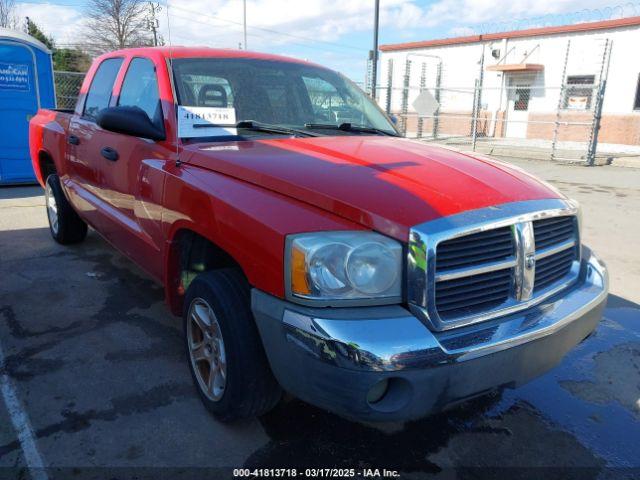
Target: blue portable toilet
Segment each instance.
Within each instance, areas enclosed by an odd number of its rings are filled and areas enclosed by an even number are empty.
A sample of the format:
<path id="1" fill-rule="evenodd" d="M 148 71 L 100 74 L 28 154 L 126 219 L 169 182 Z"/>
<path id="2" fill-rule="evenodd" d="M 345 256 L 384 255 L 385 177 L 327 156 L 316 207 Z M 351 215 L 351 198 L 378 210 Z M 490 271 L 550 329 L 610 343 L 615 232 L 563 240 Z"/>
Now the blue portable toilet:
<path id="1" fill-rule="evenodd" d="M 40 41 L 22 32 L 10 29 L 0 28 L 0 184 L 36 183 L 35 177 L 31 163 L 29 152 L 28 135 L 29 121 L 39 108 L 55 108 L 55 93 L 53 75 L 52 52 Z"/>

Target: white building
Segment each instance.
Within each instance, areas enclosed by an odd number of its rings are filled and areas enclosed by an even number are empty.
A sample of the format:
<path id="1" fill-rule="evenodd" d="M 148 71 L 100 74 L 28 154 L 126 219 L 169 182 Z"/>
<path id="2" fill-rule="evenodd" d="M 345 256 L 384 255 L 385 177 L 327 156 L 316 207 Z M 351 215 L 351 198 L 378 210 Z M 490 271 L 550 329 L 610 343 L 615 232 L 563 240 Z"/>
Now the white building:
<path id="1" fill-rule="evenodd" d="M 478 119 L 477 128 L 481 136 L 550 139 L 557 133 L 558 140 L 587 141 L 592 129 L 598 91 L 606 81 L 602 106 L 602 119 L 599 142 L 640 146 L 640 16 L 606 21 L 388 45 L 381 46 L 380 84 L 382 89 L 377 96 L 383 108 L 388 107 L 392 113 L 407 113 L 406 128 L 409 135 L 419 129 L 427 135 L 436 128 L 438 135 L 468 135 L 473 111 Z M 420 125 L 412 104 L 421 90 L 428 89 L 441 105 L 434 114 L 423 116 Z M 390 80 L 392 90 L 388 90 Z"/>

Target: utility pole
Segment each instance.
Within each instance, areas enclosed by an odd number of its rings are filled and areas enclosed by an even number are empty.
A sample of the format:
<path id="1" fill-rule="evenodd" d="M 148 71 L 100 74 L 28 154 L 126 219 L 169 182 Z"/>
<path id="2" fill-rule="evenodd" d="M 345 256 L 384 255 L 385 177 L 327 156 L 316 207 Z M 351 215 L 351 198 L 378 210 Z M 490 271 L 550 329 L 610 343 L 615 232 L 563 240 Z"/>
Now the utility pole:
<path id="1" fill-rule="evenodd" d="M 156 13 L 160 11 L 161 7 L 153 2 L 149 2 L 151 12 L 151 16 L 148 20 L 148 28 L 152 31 L 154 39 L 154 46 L 158 46 L 158 36 L 157 31 L 159 27 L 159 22 L 156 17 Z"/>
<path id="2" fill-rule="evenodd" d="M 242 0 L 242 14 L 244 19 L 243 23 L 244 27 L 244 47 L 245 51 L 247 48 L 247 0 Z"/>
<path id="3" fill-rule="evenodd" d="M 246 4 L 246 0 L 243 0 L 243 20 L 244 40 L 244 49 L 247 50 L 247 20 L 246 11 L 247 13 Z"/>
<path id="4" fill-rule="evenodd" d="M 372 63 L 371 81 L 372 97 L 375 100 L 377 96 L 377 79 L 378 57 L 378 42 L 379 20 L 379 8 L 380 4 L 379 0 L 375 0 L 374 25 L 374 38 L 373 42 Z"/>

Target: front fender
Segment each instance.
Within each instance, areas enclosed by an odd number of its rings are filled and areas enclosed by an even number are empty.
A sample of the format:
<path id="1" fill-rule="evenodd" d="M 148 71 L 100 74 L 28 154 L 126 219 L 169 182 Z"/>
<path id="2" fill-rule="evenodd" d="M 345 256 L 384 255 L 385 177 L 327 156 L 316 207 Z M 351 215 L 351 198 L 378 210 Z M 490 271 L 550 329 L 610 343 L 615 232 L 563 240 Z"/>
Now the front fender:
<path id="1" fill-rule="evenodd" d="M 286 235 L 310 231 L 341 230 L 359 230 L 363 227 L 318 208 L 257 186 L 219 173 L 184 163 L 170 172 L 166 179 L 163 215 L 166 242 L 165 249 L 165 288 L 168 301 L 174 312 L 180 310 L 179 263 L 175 245 L 176 235 L 183 230 L 192 231 L 209 240 L 232 257 L 241 268 L 252 286 L 280 298 L 284 298 L 284 248 Z"/>

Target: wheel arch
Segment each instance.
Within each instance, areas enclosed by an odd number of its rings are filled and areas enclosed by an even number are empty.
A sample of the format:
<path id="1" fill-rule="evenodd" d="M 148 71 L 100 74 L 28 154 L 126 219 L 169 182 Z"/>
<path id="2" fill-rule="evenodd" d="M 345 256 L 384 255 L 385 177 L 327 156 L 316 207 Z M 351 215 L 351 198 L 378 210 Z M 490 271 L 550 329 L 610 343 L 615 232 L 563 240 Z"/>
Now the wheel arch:
<path id="1" fill-rule="evenodd" d="M 36 176 L 43 188 L 47 178 L 51 174 L 57 173 L 57 169 L 52 155 L 45 149 L 38 150 L 37 161 L 38 168 L 36 172 Z"/>
<path id="2" fill-rule="evenodd" d="M 226 268 L 234 268 L 241 272 L 245 278 L 248 278 L 246 273 L 240 262 L 224 249 L 220 247 L 216 241 L 192 226 L 181 226 L 174 231 L 170 238 L 165 259 L 165 277 L 164 282 L 166 299 L 173 314 L 182 315 L 184 295 L 192 280 L 202 272 Z"/>

